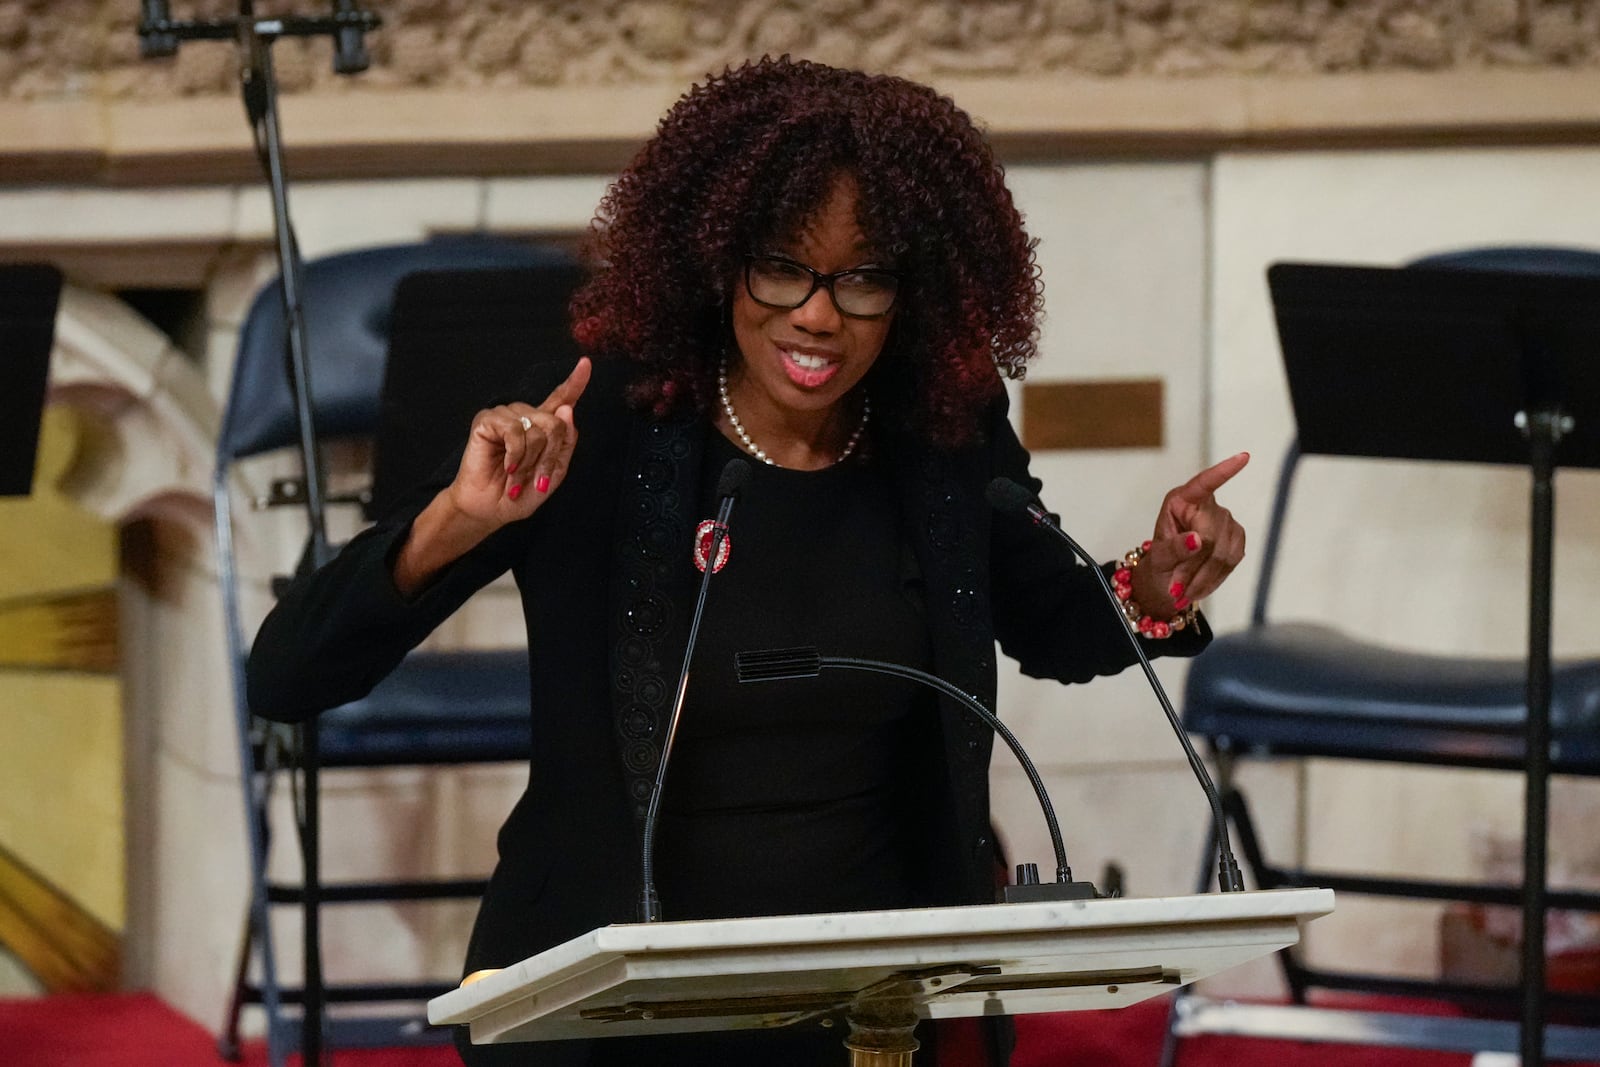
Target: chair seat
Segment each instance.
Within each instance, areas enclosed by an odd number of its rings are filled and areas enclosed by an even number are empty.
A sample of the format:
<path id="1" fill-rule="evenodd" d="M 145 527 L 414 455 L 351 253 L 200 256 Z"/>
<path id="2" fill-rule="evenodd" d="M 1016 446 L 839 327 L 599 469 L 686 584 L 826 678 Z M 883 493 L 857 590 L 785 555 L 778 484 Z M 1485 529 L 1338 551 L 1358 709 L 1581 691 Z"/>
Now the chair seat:
<path id="1" fill-rule="evenodd" d="M 1189 731 L 1232 749 L 1281 754 L 1511 768 L 1523 763 L 1527 668 L 1523 661 L 1453 657 L 1404 652 L 1360 641 L 1327 626 L 1307 623 L 1266 624 L 1218 638 L 1194 663 L 1187 680 L 1185 719 Z M 1600 659 L 1559 663 L 1553 668 L 1551 710 L 1553 768 L 1566 773 L 1600 774 Z"/>
<path id="2" fill-rule="evenodd" d="M 527 653 L 522 649 L 508 650 L 412 653 L 365 697 L 330 710 L 319 716 L 319 751 L 323 767 L 527 761 L 532 750 Z"/>

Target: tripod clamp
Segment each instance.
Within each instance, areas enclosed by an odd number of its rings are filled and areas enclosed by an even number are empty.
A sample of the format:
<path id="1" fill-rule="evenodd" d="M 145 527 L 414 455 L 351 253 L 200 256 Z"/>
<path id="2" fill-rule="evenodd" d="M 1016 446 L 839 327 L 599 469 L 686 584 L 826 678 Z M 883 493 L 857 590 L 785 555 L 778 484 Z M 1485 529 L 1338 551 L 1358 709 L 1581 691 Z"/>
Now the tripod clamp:
<path id="1" fill-rule="evenodd" d="M 356 74 L 368 68 L 370 59 L 365 47 L 364 34 L 381 26 L 381 19 L 377 14 L 361 10 L 353 0 L 334 0 L 330 14 L 323 16 L 287 16 L 255 18 L 252 0 L 241 0 L 239 15 L 227 18 L 192 20 L 171 19 L 167 0 L 143 0 L 141 20 L 137 28 L 142 58 L 166 58 L 176 55 L 182 41 L 203 40 L 239 40 L 329 36 L 334 40 L 333 70 L 338 74 Z"/>

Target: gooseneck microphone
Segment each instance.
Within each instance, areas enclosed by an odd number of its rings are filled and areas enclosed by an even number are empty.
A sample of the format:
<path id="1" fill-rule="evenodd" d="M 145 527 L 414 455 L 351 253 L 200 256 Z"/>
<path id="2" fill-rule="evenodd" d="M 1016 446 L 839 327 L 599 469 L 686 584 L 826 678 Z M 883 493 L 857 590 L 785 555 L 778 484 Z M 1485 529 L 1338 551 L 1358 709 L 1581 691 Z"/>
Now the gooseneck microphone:
<path id="1" fill-rule="evenodd" d="M 939 677 L 908 666 L 863 658 L 821 656 L 814 646 L 742 652 L 735 655 L 737 678 L 742 683 L 817 677 L 824 668 L 841 668 L 888 675 L 925 685 L 956 701 L 988 725 L 1008 746 L 1031 782 L 1046 820 L 1057 865 L 1055 884 L 1039 884 L 1036 864 L 1018 864 L 1018 883 L 1003 888 L 1003 899 L 1008 903 L 1096 898 L 1099 894 L 1091 883 L 1074 881 L 1067 859 L 1056 816 L 1039 773 L 1015 736 L 979 699 Z"/>
<path id="2" fill-rule="evenodd" d="M 1242 874 L 1232 851 L 1220 796 L 1204 764 L 1189 739 L 1138 638 L 1124 625 L 1121 605 L 1100 564 L 1063 530 L 1058 521 L 1031 492 L 1011 479 L 1001 477 L 990 481 L 985 494 L 989 504 L 1004 513 L 1027 517 L 1062 541 L 1095 577 L 1133 648 L 1142 669 L 1166 716 L 1211 807 L 1214 834 L 1218 850 L 1218 883 L 1222 892 L 1242 891 L 1244 887 Z"/>
<path id="3" fill-rule="evenodd" d="M 644 922 L 659 922 L 662 917 L 661 903 L 655 886 L 654 867 L 654 839 L 666 774 L 686 695 L 694 649 L 712 575 L 720 568 L 731 511 L 751 472 L 749 462 L 736 457 L 724 466 L 717 482 L 718 514 L 710 525 L 708 550 L 686 640 L 685 651 L 672 709 L 642 830 L 640 920 Z M 700 535 L 697 531 L 697 557 Z"/>

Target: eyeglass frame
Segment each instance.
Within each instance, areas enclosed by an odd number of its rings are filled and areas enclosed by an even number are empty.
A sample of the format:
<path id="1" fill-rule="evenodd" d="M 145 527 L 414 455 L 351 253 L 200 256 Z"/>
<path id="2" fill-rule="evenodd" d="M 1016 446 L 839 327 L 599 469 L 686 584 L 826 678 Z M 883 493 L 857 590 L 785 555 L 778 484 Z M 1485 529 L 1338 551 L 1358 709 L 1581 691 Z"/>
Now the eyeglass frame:
<path id="1" fill-rule="evenodd" d="M 869 321 L 885 318 L 894 311 L 898 303 L 903 273 L 886 267 L 860 266 L 825 274 L 788 257 L 769 253 L 761 254 L 751 253 L 744 256 L 743 278 L 747 294 L 757 304 L 775 310 L 796 310 L 809 302 L 820 287 L 826 289 L 833 307 L 841 316 Z M 802 299 L 792 304 L 782 304 L 765 301 L 755 295 L 750 279 L 751 269 L 759 261 L 769 261 L 800 269 L 811 276 L 812 284 Z M 861 314 L 848 311 L 841 307 L 834 289 L 834 284 L 839 278 L 853 274 L 876 274 L 886 276 L 894 280 L 895 286 L 890 305 L 884 311 L 872 314 Z"/>

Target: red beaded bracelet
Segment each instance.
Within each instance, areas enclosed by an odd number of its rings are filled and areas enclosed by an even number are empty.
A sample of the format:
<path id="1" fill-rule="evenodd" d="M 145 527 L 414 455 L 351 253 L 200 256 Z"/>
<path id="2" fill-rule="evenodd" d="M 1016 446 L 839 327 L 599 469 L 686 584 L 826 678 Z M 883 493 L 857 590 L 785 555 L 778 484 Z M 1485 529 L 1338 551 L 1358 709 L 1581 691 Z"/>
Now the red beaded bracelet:
<path id="1" fill-rule="evenodd" d="M 1112 577 L 1113 590 L 1121 602 L 1123 614 L 1130 628 L 1142 636 L 1152 639 L 1164 639 L 1195 624 L 1198 609 L 1196 604 L 1191 603 L 1176 615 L 1165 621 L 1157 620 L 1144 613 L 1136 601 L 1132 599 L 1132 571 L 1152 545 L 1148 540 L 1124 554 L 1121 566 L 1114 571 Z"/>

